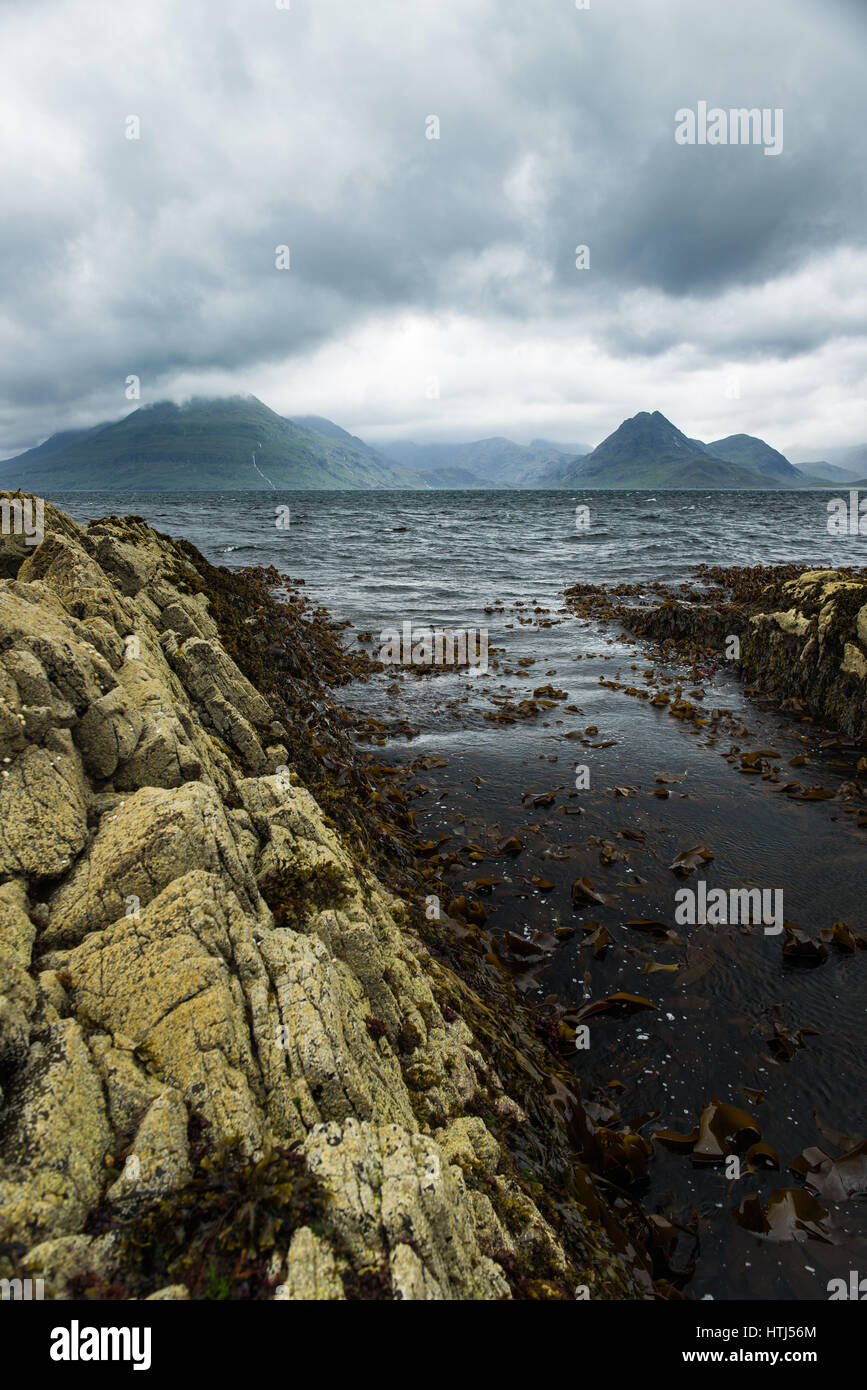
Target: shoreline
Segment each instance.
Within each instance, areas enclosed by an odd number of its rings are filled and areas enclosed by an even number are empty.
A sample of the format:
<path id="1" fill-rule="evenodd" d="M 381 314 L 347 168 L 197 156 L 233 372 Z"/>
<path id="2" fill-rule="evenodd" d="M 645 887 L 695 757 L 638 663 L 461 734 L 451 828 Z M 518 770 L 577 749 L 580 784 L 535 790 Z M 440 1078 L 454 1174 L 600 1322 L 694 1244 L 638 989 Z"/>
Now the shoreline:
<path id="1" fill-rule="evenodd" d="M 6 1217 L 0 1277 L 43 1277 L 55 1297 L 575 1299 L 689 1298 L 689 1271 L 671 1267 L 666 1246 L 673 1229 L 648 1220 L 639 1203 L 652 1145 L 604 1102 L 582 1100 L 582 1076 L 569 1067 L 575 1028 L 593 1010 L 527 1000 L 521 982 L 557 945 L 532 933 L 533 951 L 441 884 L 446 911 L 429 921 L 424 908 L 439 876 L 435 843 L 423 841 L 399 776 L 356 745 L 368 716 L 338 703 L 341 685 L 368 680 L 380 665 L 340 642 L 343 627 L 276 569 L 227 571 L 133 517 L 77 525 L 51 507 L 40 547 L 3 546 L 2 621 L 43 668 L 50 689 L 71 680 L 72 708 L 33 715 L 11 663 L 25 736 L 14 762 L 48 746 L 70 783 L 77 765 L 85 834 L 69 865 L 5 866 L 0 902 L 17 950 L 0 1016 L 4 1090 L 15 1122 L 0 1129 L 0 1222 Z M 856 728 L 864 689 L 855 677 L 834 681 L 867 597 L 867 580 L 855 571 L 822 573 L 803 584 L 803 566 L 713 570 L 681 586 L 575 586 L 566 596 L 580 616 L 629 628 L 687 674 L 708 668 L 732 632 L 756 661 L 768 656 L 761 702 L 792 716 L 788 682 L 803 680 L 801 654 L 824 619 L 820 660 Z M 147 938 L 150 973 L 175 960 L 207 975 L 205 1025 L 219 1032 L 225 1075 L 203 1077 L 198 1042 L 128 1028 L 124 1011 L 143 983 L 128 936 Z M 46 1208 L 82 1200 L 52 1132 L 27 1133 L 37 1106 L 58 1104 L 58 1050 L 75 1058 L 77 1085 L 103 1089 L 104 1158 L 91 1154 L 89 1186 L 75 1222 L 50 1213 L 21 1241 L 34 1193 Z M 727 722 L 682 694 L 669 673 L 642 691 L 602 679 L 694 727 Z M 254 1252 L 238 1241 L 215 1259 L 206 1240 L 216 1215 L 254 1207 L 268 1229 Z M 200 1034 L 198 992 L 174 1005 L 158 989 L 153 1003 Z M 112 881 L 144 870 L 148 890 L 122 894 Z M 789 625 L 779 599 L 793 594 L 803 606 Z M 162 1265 L 142 1263 L 141 1248 L 168 1249 Z M 24 1176 L 24 1143 L 45 1162 Z M 244 1124 L 226 1123 L 246 1086 Z M 777 768 L 741 767 L 780 783 Z M 56 621 L 68 627 L 58 662 Z M 105 999 L 106 968 L 119 997 Z M 326 1078 L 315 1095 L 307 1073 Z"/>
<path id="2" fill-rule="evenodd" d="M 405 845 L 376 807 L 383 794 L 350 758 L 328 690 L 365 669 L 340 649 L 335 626 L 294 591 L 283 604 L 272 596 L 278 572 L 233 575 L 135 519 L 107 518 L 84 529 L 48 505 L 43 543 L 25 548 L 4 536 L 0 612 L 6 769 L 0 804 L 6 830 L 1 888 L 6 986 L 2 1015 L 3 1123 L 0 1133 L 0 1230 L 3 1276 L 42 1278 L 52 1297 L 574 1298 L 577 1285 L 605 1299 L 653 1297 L 649 1268 L 576 1159 L 584 1119 L 571 1077 L 537 1037 L 532 1016 L 492 966 L 485 996 L 459 973 L 466 950 L 443 923 L 425 925 Z M 256 1234 L 243 1237 L 242 1214 L 253 1208 Z"/>
<path id="3" fill-rule="evenodd" d="M 697 566 L 690 581 L 677 585 L 576 585 L 564 592 L 575 614 L 608 624 L 619 623 L 636 638 L 656 644 L 661 656 L 695 670 L 703 663 L 728 664 L 739 673 L 746 695 L 810 722 L 824 723 L 857 740 L 867 738 L 867 569 L 851 567 L 831 569 L 799 564 L 768 566 Z"/>

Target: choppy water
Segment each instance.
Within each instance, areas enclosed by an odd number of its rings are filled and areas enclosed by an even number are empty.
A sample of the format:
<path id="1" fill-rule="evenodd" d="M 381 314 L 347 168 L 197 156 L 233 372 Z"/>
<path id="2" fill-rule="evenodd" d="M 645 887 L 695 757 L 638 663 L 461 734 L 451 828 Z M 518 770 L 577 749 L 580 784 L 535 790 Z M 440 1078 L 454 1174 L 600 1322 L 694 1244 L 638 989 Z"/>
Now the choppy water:
<path id="1" fill-rule="evenodd" d="M 433 839 L 448 834 L 453 845 L 519 832 L 526 845 L 518 859 L 496 858 L 452 872 L 455 894 L 482 873 L 501 880 L 486 902 L 490 927 L 517 932 L 601 919 L 615 943 L 598 961 L 576 933 L 555 952 L 532 991 L 573 1006 L 620 989 L 650 998 L 658 1009 L 619 1020 L 600 1015 L 591 1028 L 591 1047 L 573 1060 L 585 1094 L 612 1097 L 611 1080 L 623 1083 L 614 1100 L 626 1120 L 657 1111 L 656 1124 L 689 1131 L 713 1095 L 749 1110 L 782 1160 L 782 1170 L 738 1182 L 655 1144 L 644 1208 L 686 1225 L 697 1212 L 696 1274 L 687 1288 L 691 1297 L 826 1299 L 828 1279 L 867 1267 L 867 1200 L 826 1203 L 831 1242 L 772 1243 L 738 1227 L 732 1209 L 751 1186 L 766 1199 L 778 1188 L 798 1185 L 785 1168 L 805 1147 L 823 1143 L 817 1123 L 851 1134 L 867 1134 L 867 952 L 831 958 L 815 971 L 783 966 L 780 939 L 737 927 L 683 927 L 680 946 L 656 943 L 623 927 L 627 917 L 672 919 L 678 881 L 668 867 L 678 850 L 703 843 L 715 856 L 702 875 L 710 886 L 783 888 L 786 916 L 814 934 L 838 920 L 867 932 L 864 883 L 866 836 L 836 802 L 792 803 L 721 757 L 696 728 L 598 683 L 601 677 L 635 683 L 650 662 L 639 649 L 562 612 L 562 592 L 572 584 L 683 580 L 696 564 L 867 564 L 867 537 L 832 538 L 826 530 L 828 494 L 630 493 L 430 493 L 168 494 L 146 493 L 54 495 L 51 499 L 81 521 L 110 513 L 138 513 L 160 530 L 192 540 L 215 564 L 272 564 L 307 583 L 307 592 L 359 631 L 423 624 L 485 628 L 500 667 L 473 681 L 456 676 L 394 684 L 390 677 L 346 694 L 363 708 L 419 728 L 416 739 L 390 738 L 380 750 L 388 763 L 407 764 L 423 752 L 440 755 L 448 766 L 421 774 L 432 790 L 416 802 L 419 828 Z M 731 708 L 749 729 L 739 747 L 777 749 L 780 763 L 807 750 L 810 783 L 834 787 L 853 772 L 857 751 L 817 748 L 815 730 L 750 708 L 734 676 L 724 669 L 702 681 L 709 703 Z M 521 699 L 548 682 L 566 691 L 579 713 L 556 708 L 533 720 L 504 726 L 484 719 L 498 693 Z M 775 1018 L 790 1028 L 815 1028 L 789 1063 L 776 1062 L 765 1042 Z M 611 904 L 573 914 L 568 886 L 586 873 Z M 589 767 L 590 788 L 580 792 L 581 817 L 557 814 L 573 789 L 576 762 Z M 628 857 L 602 866 L 594 836 L 613 842 Z M 652 796 L 659 775 L 684 777 L 665 802 Z M 555 806 L 532 810 L 522 794 L 557 791 Z M 550 610 L 551 628 L 518 623 L 534 606 Z M 597 750 L 563 736 L 596 725 Z M 575 530 L 575 507 L 590 506 L 590 529 Z M 622 828 L 644 831 L 645 843 L 616 838 Z M 644 971 L 652 963 L 678 963 L 677 973 Z M 766 1092 L 764 1104 L 750 1103 L 742 1086 Z M 289 528 L 278 528 L 278 506 L 291 512 Z M 553 891 L 539 892 L 533 875 L 553 881 Z M 619 798 L 615 786 L 637 789 Z"/>
<path id="2" fill-rule="evenodd" d="M 162 493 L 158 492 L 52 494 L 52 499 L 81 521 L 112 512 L 140 514 L 156 527 L 189 538 L 214 562 L 235 565 L 271 563 L 304 577 L 314 594 L 329 599 L 336 613 L 363 625 L 401 615 L 473 621 L 491 597 L 522 598 L 531 591 L 548 600 L 581 578 L 594 583 L 680 578 L 692 564 L 770 564 L 802 559 L 832 565 L 867 562 L 867 538 L 831 538 L 826 531 L 828 493 L 668 493 L 492 492 Z M 576 531 L 575 506 L 590 506 L 590 529 Z M 290 527 L 278 529 L 278 507 L 290 507 Z"/>

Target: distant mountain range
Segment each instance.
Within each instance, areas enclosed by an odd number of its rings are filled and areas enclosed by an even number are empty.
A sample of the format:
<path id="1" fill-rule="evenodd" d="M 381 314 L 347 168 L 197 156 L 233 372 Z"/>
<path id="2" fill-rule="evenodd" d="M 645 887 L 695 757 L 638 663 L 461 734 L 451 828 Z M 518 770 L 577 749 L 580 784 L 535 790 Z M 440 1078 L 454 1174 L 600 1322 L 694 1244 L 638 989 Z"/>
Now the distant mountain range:
<path id="1" fill-rule="evenodd" d="M 500 436 L 469 443 L 418 445 L 410 441 L 398 441 L 380 446 L 380 452 L 396 462 L 429 479 L 449 470 L 471 475 L 475 480 L 474 486 L 533 486 L 540 475 L 556 467 L 565 456 L 589 453 L 589 446 L 557 445 L 544 440 L 536 440 L 526 447 Z"/>
<path id="2" fill-rule="evenodd" d="M 867 444 L 838 448 L 832 448 L 823 452 L 823 457 L 826 467 L 833 467 L 849 475 L 852 479 L 863 478 L 867 473 Z M 811 463 L 798 463 L 798 467 L 804 472 L 815 471 L 815 465 Z"/>
<path id="3" fill-rule="evenodd" d="M 762 490 L 855 485 L 861 469 L 867 473 L 867 445 L 828 452 L 834 459 L 796 466 L 762 439 L 740 433 L 708 444 L 686 435 L 659 412 L 642 412 L 625 421 L 595 449 L 537 439 L 524 446 L 499 436 L 469 443 L 427 444 L 399 441 L 374 448 L 322 416 L 282 417 L 251 395 L 215 399 L 195 399 L 181 406 L 168 402 L 141 407 L 123 419 L 89 429 L 63 431 L 13 459 L 0 462 L 0 487 L 45 492 L 146 489 L 153 490 L 439 489 L 697 489 Z"/>
<path id="4" fill-rule="evenodd" d="M 829 484 L 840 487 L 849 485 L 855 481 L 858 475 L 855 470 L 849 469 L 824 461 L 818 462 L 806 462 L 796 465 L 799 471 L 804 477 L 815 480 L 822 485 Z"/>

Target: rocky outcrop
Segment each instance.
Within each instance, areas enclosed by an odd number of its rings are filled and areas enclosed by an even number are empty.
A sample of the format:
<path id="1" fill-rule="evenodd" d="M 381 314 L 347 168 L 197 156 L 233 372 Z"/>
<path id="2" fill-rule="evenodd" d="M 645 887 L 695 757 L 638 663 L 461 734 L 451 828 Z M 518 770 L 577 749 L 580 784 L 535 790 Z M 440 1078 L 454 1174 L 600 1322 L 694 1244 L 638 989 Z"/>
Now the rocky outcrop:
<path id="1" fill-rule="evenodd" d="M 804 572 L 768 595 L 767 610 L 750 614 L 741 660 L 747 678 L 785 700 L 797 700 L 819 716 L 824 723 L 857 738 L 867 734 L 867 577 L 854 578 L 833 570 Z"/>
<path id="2" fill-rule="evenodd" d="M 0 1274 L 42 1277 L 55 1298 L 88 1287 L 126 1297 L 268 1296 L 282 1299 L 563 1297 L 580 1282 L 605 1297 L 646 1296 L 614 1239 L 575 1206 L 568 1242 L 518 1179 L 492 1126 L 528 1123 L 471 1025 L 442 999 L 471 997 L 411 931 L 406 906 L 361 863 L 289 764 L 289 733 L 228 651 L 188 547 L 178 546 L 137 520 L 109 518 L 83 529 L 47 505 L 44 541 L 25 550 L 14 537 L 0 537 L 0 987 Z M 288 884 L 298 912 L 280 906 Z M 244 1233 L 235 1248 L 224 1241 L 229 1230 Z"/>
<path id="3" fill-rule="evenodd" d="M 704 586 L 686 585 L 670 593 L 657 584 L 644 591 L 638 586 L 606 590 L 583 584 L 566 591 L 573 607 L 587 617 L 619 622 L 636 635 L 672 645 L 682 655 L 695 661 L 734 660 L 748 684 L 791 708 L 802 708 L 830 727 L 857 739 L 867 736 L 867 572 L 854 570 L 804 570 L 791 566 L 720 569 L 700 566 L 696 573 Z M 736 656 L 727 650 L 732 638 L 737 638 Z"/>

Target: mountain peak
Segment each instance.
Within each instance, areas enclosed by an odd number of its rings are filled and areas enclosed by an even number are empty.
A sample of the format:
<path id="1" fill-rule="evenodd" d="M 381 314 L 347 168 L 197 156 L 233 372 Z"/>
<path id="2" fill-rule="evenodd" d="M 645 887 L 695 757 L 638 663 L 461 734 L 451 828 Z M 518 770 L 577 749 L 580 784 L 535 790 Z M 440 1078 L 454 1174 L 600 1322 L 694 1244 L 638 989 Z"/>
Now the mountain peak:
<path id="1" fill-rule="evenodd" d="M 756 465 L 714 454 L 702 441 L 689 438 L 658 410 L 641 412 L 627 419 L 585 459 L 576 462 L 563 478 L 563 485 L 608 488 L 722 488 L 759 489 L 783 480 L 761 472 Z"/>
<path id="2" fill-rule="evenodd" d="M 713 442 L 707 446 L 708 452 L 715 457 L 752 469 L 765 477 L 782 481 L 797 482 L 801 476 L 798 471 L 783 454 L 773 448 L 760 438 L 741 433 Z"/>

